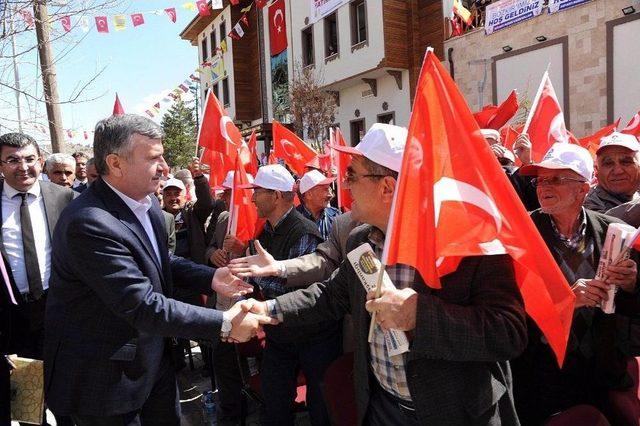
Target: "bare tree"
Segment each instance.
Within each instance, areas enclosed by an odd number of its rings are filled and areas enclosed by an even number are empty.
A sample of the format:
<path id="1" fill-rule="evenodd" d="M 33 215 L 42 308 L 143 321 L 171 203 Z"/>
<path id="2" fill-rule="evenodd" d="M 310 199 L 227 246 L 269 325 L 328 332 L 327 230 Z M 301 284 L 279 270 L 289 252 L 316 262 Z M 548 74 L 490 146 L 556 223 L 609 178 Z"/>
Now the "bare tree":
<path id="1" fill-rule="evenodd" d="M 297 63 L 294 69 L 294 77 L 291 82 L 289 91 L 290 97 L 290 110 L 296 130 L 301 134 L 306 134 L 313 142 L 314 148 L 320 150 L 322 141 L 328 138 L 327 129 L 335 120 L 336 104 L 335 98 L 326 91 L 323 87 L 323 80 L 319 74 L 311 67 L 307 67 L 301 68 Z"/>

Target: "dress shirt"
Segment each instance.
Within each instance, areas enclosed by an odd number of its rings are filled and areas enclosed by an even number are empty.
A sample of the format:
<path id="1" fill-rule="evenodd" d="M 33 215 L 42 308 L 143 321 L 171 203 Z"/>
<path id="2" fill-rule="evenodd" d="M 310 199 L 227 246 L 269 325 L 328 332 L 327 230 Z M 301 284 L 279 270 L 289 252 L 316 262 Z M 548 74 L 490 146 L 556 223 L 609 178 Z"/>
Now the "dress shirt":
<path id="1" fill-rule="evenodd" d="M 153 228 L 150 217 L 148 212 L 152 206 L 152 202 L 149 195 L 139 201 L 137 201 L 129 197 L 115 188 L 105 180 L 104 181 L 124 202 L 129 207 L 136 217 L 144 229 L 152 245 L 158 261 L 161 262 L 161 258 L 157 240 Z"/>
<path id="2" fill-rule="evenodd" d="M 79 186 L 84 185 L 88 185 L 88 179 L 83 180 L 83 181 L 76 179 L 75 179 L 73 183 L 72 188 L 76 188 Z"/>
<path id="3" fill-rule="evenodd" d="M 21 293 L 25 294 L 29 292 L 29 287 L 24 259 L 24 249 L 22 241 L 22 235 L 20 217 L 20 207 L 23 199 L 18 195 L 22 193 L 11 187 L 5 180 L 2 193 L 2 232 L 3 242 L 16 285 Z M 51 242 L 45 210 L 44 202 L 41 192 L 39 181 L 34 184 L 27 192 L 27 199 L 34 237 L 43 290 L 47 290 L 51 269 Z"/>

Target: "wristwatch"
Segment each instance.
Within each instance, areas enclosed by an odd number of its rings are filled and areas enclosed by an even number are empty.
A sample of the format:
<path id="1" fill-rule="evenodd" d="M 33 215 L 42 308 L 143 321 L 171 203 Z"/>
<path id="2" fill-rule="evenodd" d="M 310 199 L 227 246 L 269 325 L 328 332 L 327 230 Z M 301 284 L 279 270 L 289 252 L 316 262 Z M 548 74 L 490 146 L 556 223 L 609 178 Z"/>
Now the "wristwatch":
<path id="1" fill-rule="evenodd" d="M 232 329 L 232 325 L 231 320 L 228 316 L 226 311 L 223 314 L 223 321 L 221 327 L 221 338 L 226 339 L 228 338 Z"/>

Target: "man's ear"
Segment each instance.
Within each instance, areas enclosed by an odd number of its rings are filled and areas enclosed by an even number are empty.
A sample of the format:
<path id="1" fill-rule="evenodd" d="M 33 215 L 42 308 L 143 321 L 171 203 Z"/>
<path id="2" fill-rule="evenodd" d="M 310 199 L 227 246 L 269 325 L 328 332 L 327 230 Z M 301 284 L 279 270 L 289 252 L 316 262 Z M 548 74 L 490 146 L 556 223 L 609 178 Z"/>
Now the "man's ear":
<path id="1" fill-rule="evenodd" d="M 123 175 L 122 164 L 123 160 L 116 154 L 112 153 L 108 154 L 105 160 L 109 174 L 116 177 L 122 177 Z"/>
<path id="2" fill-rule="evenodd" d="M 397 182 L 395 178 L 391 176 L 386 176 L 382 178 L 381 186 L 382 196 L 383 202 L 391 204 L 392 203 L 395 190 L 396 190 Z"/>

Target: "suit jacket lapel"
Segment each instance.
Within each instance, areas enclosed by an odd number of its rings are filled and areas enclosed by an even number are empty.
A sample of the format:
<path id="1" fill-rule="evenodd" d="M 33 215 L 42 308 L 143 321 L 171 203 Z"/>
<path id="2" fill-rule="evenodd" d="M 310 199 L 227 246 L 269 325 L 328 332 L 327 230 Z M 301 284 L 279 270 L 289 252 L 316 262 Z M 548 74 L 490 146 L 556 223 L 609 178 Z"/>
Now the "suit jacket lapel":
<path id="1" fill-rule="evenodd" d="M 52 192 L 50 185 L 40 183 L 41 193 L 43 198 L 45 215 L 46 216 L 49 236 L 52 239 L 54 227 L 55 229 L 56 219 L 61 215 L 60 206 Z"/>

